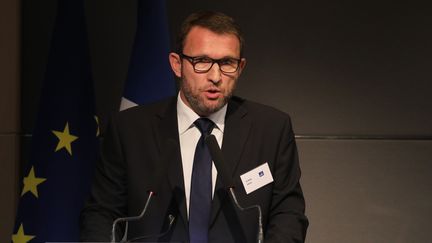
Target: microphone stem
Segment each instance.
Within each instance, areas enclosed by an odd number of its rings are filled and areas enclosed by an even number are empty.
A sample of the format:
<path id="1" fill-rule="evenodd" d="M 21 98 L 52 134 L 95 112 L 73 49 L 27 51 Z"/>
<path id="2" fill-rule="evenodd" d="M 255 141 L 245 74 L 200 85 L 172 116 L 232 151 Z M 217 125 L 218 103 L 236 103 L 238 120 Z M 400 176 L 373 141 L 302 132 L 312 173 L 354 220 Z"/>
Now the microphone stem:
<path id="1" fill-rule="evenodd" d="M 247 207 L 243 208 L 238 202 L 234 191 L 234 187 L 229 187 L 229 190 L 235 204 L 241 211 L 244 211 L 250 209 L 256 208 L 258 211 L 258 226 L 257 239 L 257 243 L 263 243 L 264 241 L 263 231 L 262 220 L 262 211 L 260 206 L 258 205 L 254 205 Z"/>
<path id="2" fill-rule="evenodd" d="M 137 237 L 130 240 L 125 243 L 136 242 L 134 241 L 150 238 L 159 238 L 166 235 L 171 229 L 174 222 L 175 218 L 173 215 L 169 214 L 168 217 L 169 223 L 168 227 L 163 233 L 151 235 L 146 235 Z"/>
<path id="3" fill-rule="evenodd" d="M 126 225 L 130 221 L 135 221 L 140 219 L 143 218 L 144 215 L 147 210 L 148 207 L 152 197 L 153 197 L 155 193 L 153 191 L 149 191 L 149 195 L 147 199 L 146 203 L 140 215 L 136 216 L 120 218 L 118 218 L 113 222 L 112 233 L 112 241 L 110 242 L 115 243 L 116 241 L 116 232 L 115 234 L 117 224 L 121 222 L 125 222 L 126 220 Z M 127 225 L 126 226 L 125 231 L 123 235 L 122 241 L 125 241 L 127 238 Z"/>

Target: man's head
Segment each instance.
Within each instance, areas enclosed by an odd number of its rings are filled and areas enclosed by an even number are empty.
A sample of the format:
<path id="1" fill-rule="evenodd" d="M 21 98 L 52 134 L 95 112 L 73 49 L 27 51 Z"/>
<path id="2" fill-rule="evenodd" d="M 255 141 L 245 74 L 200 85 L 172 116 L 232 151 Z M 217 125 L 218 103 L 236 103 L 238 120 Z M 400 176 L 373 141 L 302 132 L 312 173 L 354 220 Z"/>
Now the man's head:
<path id="1" fill-rule="evenodd" d="M 177 43 L 176 50 L 178 53 L 182 53 L 185 43 L 186 36 L 187 36 L 192 28 L 198 26 L 210 30 L 215 33 L 220 34 L 232 34 L 239 38 L 241 55 L 243 54 L 244 39 L 240 28 L 233 18 L 222 13 L 209 11 L 200 11 L 191 14 L 186 18 L 182 24 L 177 36 Z"/>
<path id="2" fill-rule="evenodd" d="M 227 103 L 233 92 L 236 86 L 237 81 L 247 61 L 242 57 L 243 39 L 239 28 L 232 18 L 221 13 L 209 12 L 198 12 L 189 16 L 182 25 L 178 39 L 178 53 L 170 53 L 169 58 L 171 66 L 176 76 L 180 78 L 180 96 L 183 101 L 187 105 L 200 116 L 207 116 L 219 110 Z"/>

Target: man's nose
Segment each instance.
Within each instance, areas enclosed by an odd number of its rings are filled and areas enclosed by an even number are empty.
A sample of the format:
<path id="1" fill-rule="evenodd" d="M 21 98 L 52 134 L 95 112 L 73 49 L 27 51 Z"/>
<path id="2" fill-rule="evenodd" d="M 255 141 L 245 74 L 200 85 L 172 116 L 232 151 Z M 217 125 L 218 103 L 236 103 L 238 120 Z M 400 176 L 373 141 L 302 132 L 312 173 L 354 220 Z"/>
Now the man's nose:
<path id="1" fill-rule="evenodd" d="M 207 74 L 207 78 L 212 82 L 215 84 L 220 82 L 222 77 L 222 73 L 220 69 L 220 67 L 218 63 L 214 63 L 214 64 L 208 72 Z"/>

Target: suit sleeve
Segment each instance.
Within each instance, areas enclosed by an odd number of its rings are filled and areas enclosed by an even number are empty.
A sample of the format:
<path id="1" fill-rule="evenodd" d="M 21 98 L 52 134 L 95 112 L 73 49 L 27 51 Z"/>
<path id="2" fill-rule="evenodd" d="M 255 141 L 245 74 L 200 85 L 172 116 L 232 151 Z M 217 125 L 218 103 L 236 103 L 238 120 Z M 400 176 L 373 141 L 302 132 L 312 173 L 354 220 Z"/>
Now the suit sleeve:
<path id="1" fill-rule="evenodd" d="M 299 164 L 298 154 L 294 136 L 289 118 L 287 118 L 283 130 L 279 139 L 277 154 L 273 172 L 274 184 L 271 207 L 265 235 L 265 243 L 297 243 L 304 242 L 308 225 L 308 221 L 305 215 L 305 202 L 299 180 L 301 174 Z"/>
<path id="2" fill-rule="evenodd" d="M 102 241 L 111 242 L 111 234 L 112 224 L 115 219 L 125 215 L 127 190 L 126 189 L 125 165 L 122 154 L 121 143 L 114 119 L 111 119 L 105 136 L 102 143 L 100 159 L 98 161 L 96 168 L 90 197 L 86 203 L 81 213 L 80 224 L 81 229 L 80 236 L 81 241 L 92 242 L 98 242 Z"/>

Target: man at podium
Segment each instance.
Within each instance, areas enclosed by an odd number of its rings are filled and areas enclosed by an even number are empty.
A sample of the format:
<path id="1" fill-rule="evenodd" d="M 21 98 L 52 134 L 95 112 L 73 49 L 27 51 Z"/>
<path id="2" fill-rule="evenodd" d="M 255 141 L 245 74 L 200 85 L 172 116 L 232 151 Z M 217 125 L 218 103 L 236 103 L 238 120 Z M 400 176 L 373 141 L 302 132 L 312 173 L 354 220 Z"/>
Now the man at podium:
<path id="1" fill-rule="evenodd" d="M 204 243 L 256 242 L 261 220 L 264 238 L 257 241 L 288 243 L 304 242 L 308 221 L 304 214 L 305 204 L 300 184 L 300 170 L 296 145 L 290 117 L 286 114 L 271 107 L 256 103 L 233 95 L 238 80 L 247 63 L 243 55 L 244 39 L 239 27 L 233 18 L 221 13 L 206 11 L 199 11 L 188 16 L 182 25 L 177 39 L 178 45 L 176 52 L 170 53 L 168 58 L 173 72 L 179 79 L 179 91 L 177 96 L 150 105 L 134 107 L 114 115 L 107 130 L 96 171 L 91 195 L 82 212 L 81 219 L 81 240 L 86 241 L 111 241 L 113 223 L 116 219 L 139 215 L 143 210 L 150 192 L 156 194 L 150 201 L 143 217 L 127 225 L 128 240 L 135 239 L 141 242 L 181 242 Z M 214 136 L 221 150 L 223 159 L 217 166 L 205 138 Z M 123 224 L 119 224 L 115 233 L 117 240 L 121 239 L 127 228 Z M 238 201 L 237 205 L 228 188 L 232 190 Z M 262 211 L 262 218 L 258 215 L 257 206 Z M 250 211 L 239 208 L 254 206 Z"/>

